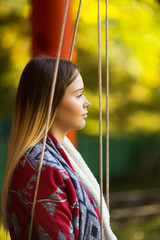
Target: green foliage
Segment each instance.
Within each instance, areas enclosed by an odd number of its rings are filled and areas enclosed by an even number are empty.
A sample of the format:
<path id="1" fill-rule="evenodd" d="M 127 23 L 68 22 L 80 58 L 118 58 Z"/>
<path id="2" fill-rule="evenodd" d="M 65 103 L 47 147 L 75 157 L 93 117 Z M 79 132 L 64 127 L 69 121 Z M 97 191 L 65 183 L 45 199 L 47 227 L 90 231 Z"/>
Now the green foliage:
<path id="1" fill-rule="evenodd" d="M 160 7 L 157 0 L 120 0 L 109 0 L 109 63 L 110 93 L 109 97 L 110 119 L 110 132 L 112 135 L 126 133 L 156 133 L 160 132 L 159 124 L 160 120 L 160 112 L 159 108 L 160 94 L 159 80 L 160 74 L 160 33 L 159 29 L 160 21 Z M 13 110 L 16 89 L 22 70 L 29 59 L 31 55 L 30 48 L 31 43 L 30 28 L 30 3 L 26 0 L 15 0 L 14 3 L 10 0 L 2 0 L 0 7 L 0 100 L 0 117 L 10 117 Z M 76 43 L 78 54 L 77 62 L 80 66 L 86 89 L 85 93 L 92 105 L 91 105 L 86 127 L 84 131 L 90 134 L 98 134 L 98 78 L 97 19 L 97 0 L 83 1 Z M 104 118 L 103 123 L 103 131 L 105 134 L 105 51 L 105 16 L 106 12 L 104 0 L 101 3 L 102 29 L 102 53 L 103 75 L 103 114 Z M 76 16 L 79 0 L 75 0 L 73 8 L 73 16 Z"/>
<path id="2" fill-rule="evenodd" d="M 111 134 L 121 134 L 122 132 L 131 133 L 153 133 L 160 132 L 159 124 L 160 118 L 160 111 L 159 107 L 160 95 L 159 79 L 160 75 L 160 33 L 159 29 L 160 21 L 160 6 L 155 0 L 145 0 L 141 1 L 131 0 L 111 0 L 109 3 L 109 63 L 110 93 L 109 97 L 110 115 L 110 130 Z M 98 134 L 98 124 L 97 120 L 98 112 L 98 108 L 97 101 L 98 97 L 97 50 L 97 14 L 96 9 L 98 1 L 90 0 L 84 3 L 82 9 L 77 41 L 78 55 L 78 62 L 81 67 L 81 72 L 87 88 L 87 96 L 91 96 L 92 108 L 85 131 Z M 102 11 L 102 50 L 103 72 L 105 72 L 105 6 L 103 1 L 101 7 Z M 105 99 L 103 95 L 103 113 L 105 116 Z M 105 86 L 105 73 L 102 81 Z M 105 122 L 102 123 L 105 127 Z M 105 89 L 103 93 L 105 96 Z"/>
<path id="3" fill-rule="evenodd" d="M 1 0 L 0 9 L 0 69 L 0 117 L 10 117 L 13 110 L 16 88 L 19 81 L 20 76 L 21 72 L 24 67 L 30 56 L 30 44 L 31 40 L 29 30 L 30 32 L 29 19 L 30 6 L 27 0 L 15 0 L 14 2 L 10 0 L 4 1 L 6 0 Z"/>

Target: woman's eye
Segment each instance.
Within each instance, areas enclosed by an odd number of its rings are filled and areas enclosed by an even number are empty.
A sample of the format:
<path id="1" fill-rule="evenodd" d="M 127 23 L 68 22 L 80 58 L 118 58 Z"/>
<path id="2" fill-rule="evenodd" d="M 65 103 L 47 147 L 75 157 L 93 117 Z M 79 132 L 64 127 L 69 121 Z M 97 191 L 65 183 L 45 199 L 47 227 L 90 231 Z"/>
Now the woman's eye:
<path id="1" fill-rule="evenodd" d="M 80 94 L 76 97 L 79 98 L 84 94 Z"/>

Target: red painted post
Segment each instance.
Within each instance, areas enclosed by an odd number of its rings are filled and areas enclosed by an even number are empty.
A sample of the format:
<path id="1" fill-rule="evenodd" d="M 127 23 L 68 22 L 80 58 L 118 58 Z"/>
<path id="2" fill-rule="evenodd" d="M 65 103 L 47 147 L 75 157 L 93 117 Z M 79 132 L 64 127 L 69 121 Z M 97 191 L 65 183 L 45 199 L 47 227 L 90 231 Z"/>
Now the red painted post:
<path id="1" fill-rule="evenodd" d="M 32 17 L 31 15 L 32 23 L 32 52 L 34 57 L 38 55 L 46 55 L 56 57 L 57 53 L 60 35 L 63 17 L 66 0 L 32 0 Z M 72 17 L 71 8 L 72 0 L 70 0 L 65 28 L 63 42 L 62 46 L 61 57 L 68 60 L 70 52 L 73 34 L 74 28 L 74 23 Z M 76 145 L 76 134 L 74 131 L 70 131 L 68 135 L 73 144 Z M 75 61 L 75 55 L 74 53 L 72 61 Z"/>

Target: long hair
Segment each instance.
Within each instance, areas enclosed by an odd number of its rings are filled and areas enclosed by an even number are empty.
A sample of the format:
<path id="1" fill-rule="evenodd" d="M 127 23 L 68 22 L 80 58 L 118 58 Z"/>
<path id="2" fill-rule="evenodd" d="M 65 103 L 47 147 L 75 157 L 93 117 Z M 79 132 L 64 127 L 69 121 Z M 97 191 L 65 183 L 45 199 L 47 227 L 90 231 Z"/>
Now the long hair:
<path id="1" fill-rule="evenodd" d="M 5 175 L 2 192 L 2 206 L 3 226 L 6 231 L 8 231 L 7 216 L 7 209 L 8 193 L 12 176 L 16 166 L 18 162 L 27 150 L 41 140 L 44 136 L 50 94 L 53 77 L 54 70 L 56 59 L 49 57 L 38 57 L 31 60 L 26 66 L 22 73 L 17 93 L 11 133 L 7 159 L 7 163 Z M 60 59 L 54 96 L 50 121 L 49 130 L 54 120 L 56 109 L 61 100 L 68 85 L 72 83 L 79 74 L 79 69 L 72 63 L 66 60 Z"/>

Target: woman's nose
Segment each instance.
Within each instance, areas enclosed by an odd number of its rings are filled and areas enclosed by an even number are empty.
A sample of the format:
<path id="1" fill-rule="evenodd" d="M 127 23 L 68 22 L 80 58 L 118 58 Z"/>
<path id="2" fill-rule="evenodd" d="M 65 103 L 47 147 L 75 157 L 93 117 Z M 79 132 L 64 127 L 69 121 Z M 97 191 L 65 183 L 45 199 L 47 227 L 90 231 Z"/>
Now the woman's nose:
<path id="1" fill-rule="evenodd" d="M 86 108 L 88 108 L 91 104 L 85 97 L 85 101 L 83 106 Z"/>

